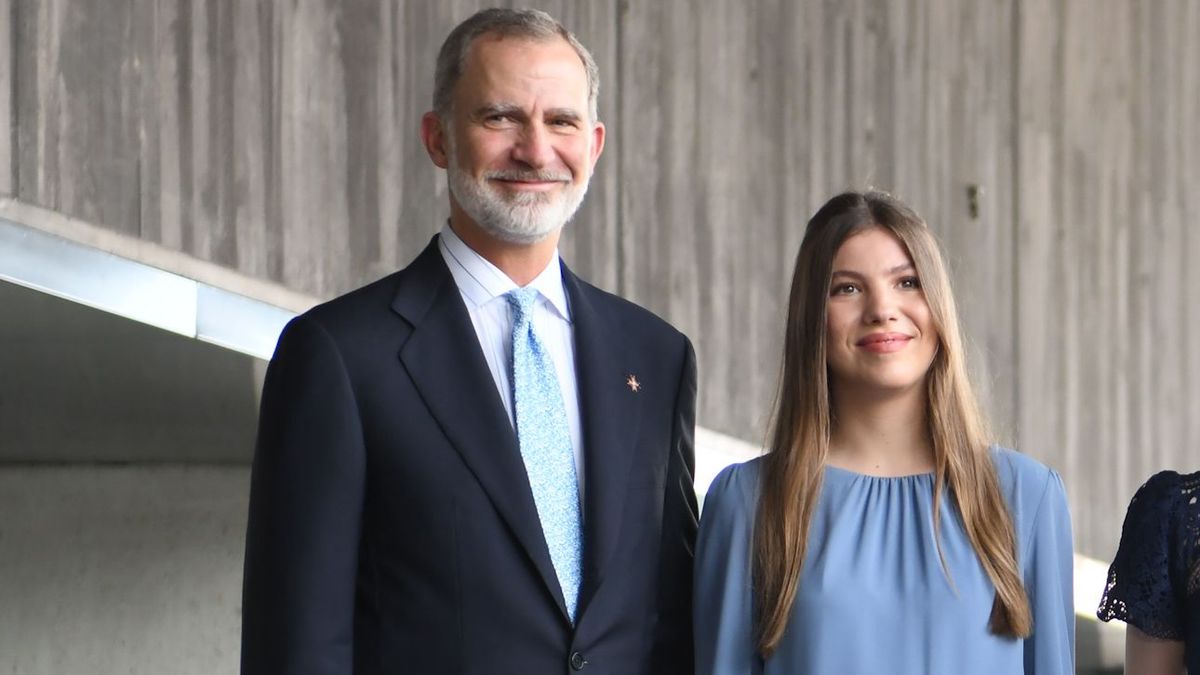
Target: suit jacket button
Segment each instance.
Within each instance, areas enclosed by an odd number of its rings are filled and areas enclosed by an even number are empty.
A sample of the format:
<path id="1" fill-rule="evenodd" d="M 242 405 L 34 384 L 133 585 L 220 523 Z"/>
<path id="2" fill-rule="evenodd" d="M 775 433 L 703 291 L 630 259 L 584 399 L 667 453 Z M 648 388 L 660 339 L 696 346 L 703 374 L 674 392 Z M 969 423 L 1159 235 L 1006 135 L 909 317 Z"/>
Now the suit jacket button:
<path id="1" fill-rule="evenodd" d="M 587 661 L 581 653 L 576 651 L 571 654 L 569 660 L 569 664 L 572 669 L 576 671 L 581 671 L 588 663 Z"/>

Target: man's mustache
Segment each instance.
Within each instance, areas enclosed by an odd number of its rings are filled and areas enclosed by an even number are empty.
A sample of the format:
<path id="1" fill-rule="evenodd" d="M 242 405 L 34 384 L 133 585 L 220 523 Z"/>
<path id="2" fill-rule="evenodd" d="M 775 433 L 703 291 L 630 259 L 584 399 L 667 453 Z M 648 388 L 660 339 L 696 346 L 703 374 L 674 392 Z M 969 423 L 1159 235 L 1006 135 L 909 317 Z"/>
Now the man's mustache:
<path id="1" fill-rule="evenodd" d="M 543 182 L 570 182 L 572 176 L 567 172 L 544 170 L 499 170 L 487 172 L 484 177 L 490 179 L 512 181 Z"/>

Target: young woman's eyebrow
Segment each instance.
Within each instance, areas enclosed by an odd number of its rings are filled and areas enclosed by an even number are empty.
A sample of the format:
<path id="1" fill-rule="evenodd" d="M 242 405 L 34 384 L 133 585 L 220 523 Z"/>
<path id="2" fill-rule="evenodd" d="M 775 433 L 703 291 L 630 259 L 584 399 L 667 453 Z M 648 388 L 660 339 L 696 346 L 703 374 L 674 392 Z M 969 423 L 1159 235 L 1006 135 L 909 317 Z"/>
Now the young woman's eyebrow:
<path id="1" fill-rule="evenodd" d="M 886 275 L 890 276 L 914 269 L 913 263 L 904 263 L 886 270 Z M 831 273 L 831 277 L 846 276 L 858 279 L 864 279 L 864 275 L 851 270 L 835 270 Z"/>

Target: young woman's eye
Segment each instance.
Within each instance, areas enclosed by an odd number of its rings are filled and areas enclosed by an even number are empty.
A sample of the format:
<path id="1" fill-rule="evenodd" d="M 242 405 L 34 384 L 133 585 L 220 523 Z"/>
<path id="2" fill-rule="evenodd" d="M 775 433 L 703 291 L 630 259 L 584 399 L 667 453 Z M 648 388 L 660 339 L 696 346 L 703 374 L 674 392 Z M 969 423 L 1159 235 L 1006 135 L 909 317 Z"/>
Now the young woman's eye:
<path id="1" fill-rule="evenodd" d="M 847 295 L 855 293 L 859 291 L 859 288 L 854 283 L 843 283 L 841 284 L 835 284 L 831 290 L 831 295 Z"/>
<path id="2" fill-rule="evenodd" d="M 909 276 L 900 280 L 900 287 L 907 289 L 921 289 L 921 284 L 918 278 L 914 276 Z"/>

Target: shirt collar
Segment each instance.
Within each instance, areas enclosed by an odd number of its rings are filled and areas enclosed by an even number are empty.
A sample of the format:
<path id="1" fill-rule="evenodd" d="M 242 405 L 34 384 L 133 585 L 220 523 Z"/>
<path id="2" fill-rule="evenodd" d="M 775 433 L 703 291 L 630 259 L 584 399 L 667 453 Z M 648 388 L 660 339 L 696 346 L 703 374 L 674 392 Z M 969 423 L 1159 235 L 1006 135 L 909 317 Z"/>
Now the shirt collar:
<path id="1" fill-rule="evenodd" d="M 468 300 L 477 307 L 492 301 L 517 288 L 517 284 L 502 271 L 462 241 L 449 225 L 448 220 L 441 230 L 439 238 L 444 258 L 459 289 Z M 537 290 L 547 303 L 563 320 L 570 322 L 571 317 L 563 284 L 559 254 L 557 249 L 544 270 L 526 286 Z"/>

